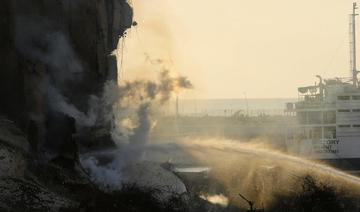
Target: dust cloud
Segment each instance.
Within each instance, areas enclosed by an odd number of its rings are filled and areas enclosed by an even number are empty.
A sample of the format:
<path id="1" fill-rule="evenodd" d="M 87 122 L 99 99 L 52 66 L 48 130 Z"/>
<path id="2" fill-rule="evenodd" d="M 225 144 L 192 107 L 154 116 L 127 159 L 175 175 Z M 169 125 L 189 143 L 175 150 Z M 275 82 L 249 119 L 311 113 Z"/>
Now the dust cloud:
<path id="1" fill-rule="evenodd" d="M 308 175 L 316 178 L 319 182 L 333 186 L 340 191 L 345 191 L 350 196 L 359 196 L 360 182 L 360 178 L 320 163 L 285 154 L 272 149 L 264 142 L 244 142 L 225 139 L 201 139 L 188 137 L 182 141 L 187 151 L 199 162 L 206 166 L 211 167 L 211 174 L 225 189 L 221 192 L 228 198 L 230 203 L 242 207 L 247 207 L 247 203 L 242 200 L 238 194 L 240 193 L 244 195 L 249 199 L 255 202 L 257 207 L 262 207 L 269 208 L 277 199 L 281 195 L 285 196 L 295 194 L 300 191 L 298 183 L 301 181 L 302 177 Z"/>

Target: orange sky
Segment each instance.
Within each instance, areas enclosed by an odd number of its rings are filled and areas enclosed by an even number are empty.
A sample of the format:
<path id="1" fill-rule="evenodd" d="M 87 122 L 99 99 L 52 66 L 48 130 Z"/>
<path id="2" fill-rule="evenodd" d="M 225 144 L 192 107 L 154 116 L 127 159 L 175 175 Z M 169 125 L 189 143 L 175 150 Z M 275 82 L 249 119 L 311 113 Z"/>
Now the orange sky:
<path id="1" fill-rule="evenodd" d="M 195 90 L 182 93 L 181 98 L 243 98 L 243 92 L 247 93 L 248 98 L 284 98 L 297 96 L 297 87 L 313 84 L 316 80 L 315 75 L 319 74 L 325 77 L 350 76 L 348 33 L 348 14 L 351 13 L 352 1 L 346 0 L 304 0 L 300 1 L 288 0 L 257 1 L 243 0 L 133 0 L 135 19 L 138 23 L 137 27 L 130 29 L 124 43 L 120 42 L 119 49 L 123 48 L 124 55 L 121 69 L 123 73 L 121 77 L 126 79 L 143 78 L 153 78 L 156 73 L 164 67 L 181 74 L 188 76 L 195 86 Z M 155 62 L 160 58 L 162 63 Z"/>

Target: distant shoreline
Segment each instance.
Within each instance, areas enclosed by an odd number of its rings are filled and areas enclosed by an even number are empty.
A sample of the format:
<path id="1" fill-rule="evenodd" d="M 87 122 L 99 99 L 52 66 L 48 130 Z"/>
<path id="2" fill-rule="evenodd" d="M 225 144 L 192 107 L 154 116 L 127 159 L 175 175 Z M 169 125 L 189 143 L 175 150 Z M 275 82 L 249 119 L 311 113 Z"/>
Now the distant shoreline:
<path id="1" fill-rule="evenodd" d="M 176 107 L 176 100 L 171 101 L 164 112 L 169 115 L 176 114 L 176 108 L 178 108 L 178 114 L 181 115 L 204 116 L 204 115 L 219 116 L 231 116 L 235 114 L 243 114 L 252 116 L 256 116 L 261 114 L 272 115 L 284 115 L 284 110 L 286 107 L 286 103 L 291 102 L 296 102 L 298 98 L 253 98 L 247 99 L 243 98 L 231 99 L 183 99 L 179 98 L 178 103 L 178 107 Z"/>

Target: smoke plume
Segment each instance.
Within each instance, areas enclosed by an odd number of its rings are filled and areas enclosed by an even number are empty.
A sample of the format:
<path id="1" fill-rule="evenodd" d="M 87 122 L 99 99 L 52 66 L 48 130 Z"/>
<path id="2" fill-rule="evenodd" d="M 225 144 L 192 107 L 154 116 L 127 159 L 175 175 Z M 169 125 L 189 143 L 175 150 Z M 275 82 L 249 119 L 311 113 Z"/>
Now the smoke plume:
<path id="1" fill-rule="evenodd" d="M 15 17 L 15 46 L 23 55 L 35 62 L 40 62 L 46 65 L 50 69 L 48 73 L 53 80 L 52 82 L 58 87 L 64 86 L 67 81 L 75 79 L 83 71 L 81 64 L 72 48 L 69 38 L 61 31 L 55 28 L 54 25 L 40 17 Z"/>
<path id="2" fill-rule="evenodd" d="M 48 103 L 51 111 L 60 112 L 75 118 L 78 126 L 91 126 L 94 122 L 94 116 L 89 117 L 78 109 L 62 94 L 62 90 L 66 88 L 69 83 L 80 79 L 82 75 L 83 69 L 77 56 L 73 49 L 69 38 L 59 29 L 55 28 L 56 25 L 47 20 L 40 17 L 29 16 L 23 17 L 19 16 L 14 18 L 14 39 L 16 48 L 23 56 L 31 61 L 35 64 L 44 64 L 46 68 L 44 73 L 40 73 L 42 82 L 37 82 L 43 84 L 43 90 L 46 90 Z"/>
<path id="3" fill-rule="evenodd" d="M 130 143 L 134 145 L 142 145 L 148 141 L 148 134 L 151 129 L 151 114 L 155 112 L 155 107 L 157 107 L 167 103 L 170 99 L 173 93 L 192 88 L 191 82 L 184 77 L 180 76 L 176 77 L 171 77 L 168 70 L 163 70 L 160 75 L 157 81 L 126 81 L 118 85 L 110 81 L 105 86 L 103 96 L 99 100 L 100 104 L 103 104 L 100 107 L 105 121 L 114 121 L 113 132 L 113 137 L 117 142 L 126 143 Z"/>
<path id="4" fill-rule="evenodd" d="M 98 114 L 97 123 L 111 123 L 111 133 L 113 141 L 117 144 L 117 149 L 110 152 L 102 152 L 101 154 L 113 157 L 113 161 L 109 164 L 101 166 L 93 156 L 82 158 L 83 164 L 90 172 L 96 182 L 100 182 L 114 188 L 118 188 L 118 182 L 127 178 L 122 174 L 127 167 L 135 164 L 142 159 L 146 150 L 152 148 L 149 142 L 149 135 L 156 122 L 155 116 L 159 108 L 170 100 L 173 94 L 182 90 L 192 88 L 191 82 L 182 76 L 172 77 L 167 69 L 160 72 L 157 81 L 144 80 L 124 81 L 119 85 L 112 81 L 109 81 L 105 84 L 102 96 L 93 103 L 93 111 Z M 115 175 L 119 181 L 111 183 Z"/>
<path id="5" fill-rule="evenodd" d="M 186 89 L 192 89 L 193 85 L 186 77 L 177 75 L 167 69 L 162 69 L 156 78 L 151 80 L 141 80 L 123 81 L 119 84 L 113 81 L 105 82 L 101 96 L 90 96 L 89 100 L 90 110 L 85 112 L 78 109 L 65 94 L 68 83 L 75 82 L 81 78 L 83 73 L 83 68 L 73 49 L 69 38 L 61 30 L 54 28 L 53 24 L 42 20 L 40 17 L 20 17 L 15 20 L 15 43 L 19 52 L 34 63 L 44 64 L 46 68 L 41 80 L 44 84 L 49 112 L 65 114 L 75 119 L 78 129 L 93 126 L 110 126 L 111 135 L 113 140 L 117 145 L 117 149 L 101 153 L 113 158 L 112 162 L 106 165 L 100 163 L 95 156 L 85 156 L 81 157 L 82 164 L 90 173 L 94 181 L 117 188 L 121 187 L 122 180 L 126 178 L 123 174 L 125 168 L 133 176 L 137 175 L 128 166 L 141 160 L 149 143 L 149 134 L 155 124 L 155 115 L 160 107 L 168 103 L 174 93 L 178 93 Z M 154 63 L 158 65 L 165 62 L 161 59 L 157 59 Z M 185 190 L 184 185 L 177 183 L 181 191 Z"/>

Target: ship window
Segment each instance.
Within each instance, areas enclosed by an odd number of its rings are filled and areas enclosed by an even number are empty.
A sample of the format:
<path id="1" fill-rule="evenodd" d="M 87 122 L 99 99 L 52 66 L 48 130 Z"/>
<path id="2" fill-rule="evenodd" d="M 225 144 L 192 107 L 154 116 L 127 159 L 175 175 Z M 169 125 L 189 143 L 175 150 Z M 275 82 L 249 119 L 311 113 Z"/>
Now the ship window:
<path id="1" fill-rule="evenodd" d="M 296 140 L 303 139 L 307 139 L 308 137 L 308 131 L 304 129 L 304 130 L 299 131 L 299 133 L 297 134 L 295 134 L 294 139 Z"/>
<path id="2" fill-rule="evenodd" d="M 324 127 L 324 138 L 328 139 L 332 139 L 336 138 L 336 127 Z"/>
<path id="3" fill-rule="evenodd" d="M 338 96 L 338 98 L 337 96 L 338 100 L 349 100 L 350 98 L 350 96 Z"/>
<path id="4" fill-rule="evenodd" d="M 309 134 L 310 134 L 309 137 L 313 139 L 320 139 L 321 137 L 322 132 L 321 127 L 317 127 L 310 129 Z"/>
<path id="5" fill-rule="evenodd" d="M 352 112 L 360 112 L 360 109 L 353 109 Z"/>
<path id="6" fill-rule="evenodd" d="M 288 140 L 292 140 L 294 137 L 293 133 L 287 133 L 287 138 Z"/>
<path id="7" fill-rule="evenodd" d="M 355 100 L 360 100 L 360 96 L 358 95 L 356 96 L 352 96 L 352 99 Z"/>
<path id="8" fill-rule="evenodd" d="M 352 126 L 350 125 L 338 125 L 338 127 L 343 128 L 347 128 Z"/>
<path id="9" fill-rule="evenodd" d="M 356 128 L 360 128 L 360 124 L 354 124 L 353 127 Z"/>
<path id="10" fill-rule="evenodd" d="M 338 112 L 350 112 L 350 109 L 339 109 Z"/>
<path id="11" fill-rule="evenodd" d="M 302 124 L 306 124 L 306 112 L 297 112 L 297 118 L 299 123 Z"/>
<path id="12" fill-rule="evenodd" d="M 324 111 L 323 114 L 324 123 L 327 124 L 337 123 L 336 122 L 336 112 L 334 111 Z"/>
<path id="13" fill-rule="evenodd" d="M 312 112 L 308 112 L 308 118 L 309 124 L 321 124 L 322 120 L 322 115 L 321 111 L 310 111 Z"/>

